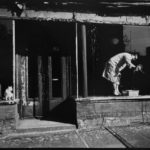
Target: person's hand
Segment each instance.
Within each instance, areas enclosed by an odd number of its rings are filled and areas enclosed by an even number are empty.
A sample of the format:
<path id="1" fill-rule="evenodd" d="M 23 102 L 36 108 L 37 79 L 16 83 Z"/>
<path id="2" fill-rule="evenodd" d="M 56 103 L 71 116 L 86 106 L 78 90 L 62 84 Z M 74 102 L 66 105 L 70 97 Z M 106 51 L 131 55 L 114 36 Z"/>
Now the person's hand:
<path id="1" fill-rule="evenodd" d="M 143 72 L 143 67 L 140 63 L 139 65 L 137 65 L 134 71 L 135 72 L 140 72 L 138 71 Z"/>
<path id="2" fill-rule="evenodd" d="M 114 76 L 116 77 L 120 77 L 121 75 L 120 71 L 117 75 Z"/>
<path id="3" fill-rule="evenodd" d="M 121 73 L 119 71 L 118 76 L 121 76 Z"/>
<path id="4" fill-rule="evenodd" d="M 132 64 L 132 65 L 129 66 L 129 69 L 136 68 L 136 66 Z"/>

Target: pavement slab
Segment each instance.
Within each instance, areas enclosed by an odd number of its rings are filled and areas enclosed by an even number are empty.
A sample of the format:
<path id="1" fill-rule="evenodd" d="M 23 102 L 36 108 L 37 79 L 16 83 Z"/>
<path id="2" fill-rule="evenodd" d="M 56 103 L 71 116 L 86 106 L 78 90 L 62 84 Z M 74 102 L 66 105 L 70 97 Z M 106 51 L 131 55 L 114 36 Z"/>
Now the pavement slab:
<path id="1" fill-rule="evenodd" d="M 79 147 L 84 148 L 85 146 L 83 142 L 82 142 L 78 136 L 75 131 L 71 131 L 67 132 L 60 132 L 54 133 L 36 134 L 20 135 L 16 136 L 18 135 L 8 137 L 1 140 L 0 141 L 0 148 L 39 148 L 56 147 L 54 148 L 61 147 Z"/>
<path id="2" fill-rule="evenodd" d="M 150 126 L 146 126 L 145 125 L 141 126 L 136 126 L 122 127 L 118 127 L 110 128 L 115 132 L 121 137 L 124 139 L 134 147 L 137 148 L 150 148 Z"/>
<path id="3" fill-rule="evenodd" d="M 75 129 L 74 128 L 70 129 L 55 130 L 51 130 L 34 132 L 20 132 L 12 133 L 4 137 L 0 137 L 0 148 L 126 148 L 127 146 L 121 141 L 117 137 L 104 127 L 100 128 L 99 127 L 95 128 Z M 150 146 L 150 126 L 148 125 L 134 125 L 132 126 L 110 127 L 108 127 L 112 130 L 126 141 L 130 145 L 135 148 L 149 148 Z"/>
<path id="4" fill-rule="evenodd" d="M 77 130 L 64 130 L 60 131 L 40 132 L 24 133 L 19 133 L 11 134 L 5 137 L 0 140 L 0 148 L 50 148 L 61 148 L 87 148 L 121 148 L 126 147 L 121 143 L 107 131 L 105 130 L 96 129 L 88 130 L 82 130 L 75 129 Z"/>
<path id="5" fill-rule="evenodd" d="M 139 131 L 140 134 L 146 138 L 148 138 L 150 141 L 150 129 L 149 128 L 145 128 L 145 129 Z"/>
<path id="6" fill-rule="evenodd" d="M 89 148 L 125 148 L 125 146 L 111 134 L 107 131 L 103 129 L 98 129 L 94 130 L 86 130 L 88 131 L 84 130 L 82 132 L 82 130 L 79 132 L 80 136 L 84 139 L 87 144 Z"/>
<path id="7" fill-rule="evenodd" d="M 52 130 L 50 131 L 60 130 L 71 129 L 75 129 L 76 127 L 75 125 L 66 123 L 58 122 L 54 121 L 50 121 L 35 119 L 27 119 L 19 121 L 19 125 L 17 127 L 17 131 L 15 131 L 19 133 L 26 132 L 31 132 L 38 131 L 36 132 L 44 131 L 48 131 Z"/>

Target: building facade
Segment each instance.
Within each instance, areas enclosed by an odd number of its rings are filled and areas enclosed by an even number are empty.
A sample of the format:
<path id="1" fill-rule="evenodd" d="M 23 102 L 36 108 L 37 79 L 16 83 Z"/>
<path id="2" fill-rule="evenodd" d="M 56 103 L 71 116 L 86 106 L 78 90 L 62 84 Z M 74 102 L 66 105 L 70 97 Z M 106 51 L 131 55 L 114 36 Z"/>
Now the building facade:
<path id="1" fill-rule="evenodd" d="M 104 98 L 109 100 L 111 93 L 111 87 L 101 76 L 105 62 L 112 56 L 121 52 L 138 52 L 140 56 L 140 61 L 145 67 L 146 74 L 137 81 L 141 85 L 136 85 L 141 92 L 139 98 L 142 99 L 148 99 L 150 94 L 150 83 L 149 76 L 150 72 L 147 64 L 149 63 L 150 31 L 149 25 L 150 21 L 150 14 L 149 10 L 150 6 L 150 1 L 146 0 L 142 1 L 134 0 L 129 1 L 95 0 L 84 1 L 84 0 L 79 1 L 71 0 L 73 1 L 62 0 L 48 1 L 24 0 L 16 1 L 2 0 L 0 4 L 1 44 L 1 55 L 0 66 L 2 70 L 4 70 L 0 78 L 1 82 L 1 97 L 4 97 L 4 91 L 7 86 L 12 85 L 14 90 L 14 99 L 19 99 L 18 110 L 20 118 L 38 117 L 37 118 L 45 117 L 51 113 L 51 111 L 67 99 L 71 97 L 76 100 L 93 99 L 93 98 L 100 99 Z M 121 82 L 127 83 L 122 85 L 122 89 L 126 88 L 127 89 L 131 88 L 132 79 L 128 77 Z M 4 63 L 7 65 L 4 67 Z"/>

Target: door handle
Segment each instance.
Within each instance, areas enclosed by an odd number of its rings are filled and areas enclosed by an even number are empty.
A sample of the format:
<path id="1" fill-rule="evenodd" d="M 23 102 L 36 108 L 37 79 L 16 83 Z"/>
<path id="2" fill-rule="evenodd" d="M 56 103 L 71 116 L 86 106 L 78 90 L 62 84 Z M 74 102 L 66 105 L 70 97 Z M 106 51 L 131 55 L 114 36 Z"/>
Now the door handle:
<path id="1" fill-rule="evenodd" d="M 52 81 L 58 81 L 60 79 L 56 78 L 53 78 Z"/>

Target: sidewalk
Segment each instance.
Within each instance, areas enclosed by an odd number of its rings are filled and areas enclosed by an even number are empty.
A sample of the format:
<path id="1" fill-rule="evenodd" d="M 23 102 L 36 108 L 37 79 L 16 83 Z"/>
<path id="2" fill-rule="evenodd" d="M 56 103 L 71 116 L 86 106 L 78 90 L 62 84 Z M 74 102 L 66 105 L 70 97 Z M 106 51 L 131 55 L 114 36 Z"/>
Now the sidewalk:
<path id="1" fill-rule="evenodd" d="M 11 134 L 1 139 L 0 140 L 0 148 L 48 148 L 55 148 L 59 147 L 64 148 L 80 148 L 97 147 L 101 148 L 116 147 L 124 147 L 124 145 L 119 142 L 119 141 L 106 131 L 95 130 L 87 131 L 80 131 L 72 129 L 70 130 L 64 129 L 66 130 L 50 131 L 39 132 L 25 133 L 17 133 Z"/>
<path id="2" fill-rule="evenodd" d="M 77 129 L 70 125 L 63 123 L 50 122 L 53 127 L 58 126 L 63 124 L 63 128 L 56 128 L 56 130 L 53 128 L 45 130 L 31 130 L 31 127 L 33 128 L 33 126 L 30 126 L 30 130 L 28 131 L 23 130 L 23 127 L 25 127 L 25 125 L 30 125 L 26 122 L 26 124 L 25 123 L 21 126 L 19 127 L 20 131 L 15 133 L 10 134 L 0 139 L 0 148 L 59 148 L 70 148 L 120 148 L 130 147 L 139 148 L 149 148 L 150 146 L 150 125 L 148 124 L 144 124 L 146 125 L 141 124 L 124 127 L 114 127 L 108 128 L 114 133 L 109 132 L 105 127 L 101 128 L 85 129 Z M 41 126 L 45 124 L 47 122 L 42 122 L 44 123 L 40 123 Z M 33 120 L 33 124 L 37 122 L 36 121 L 34 122 Z"/>

